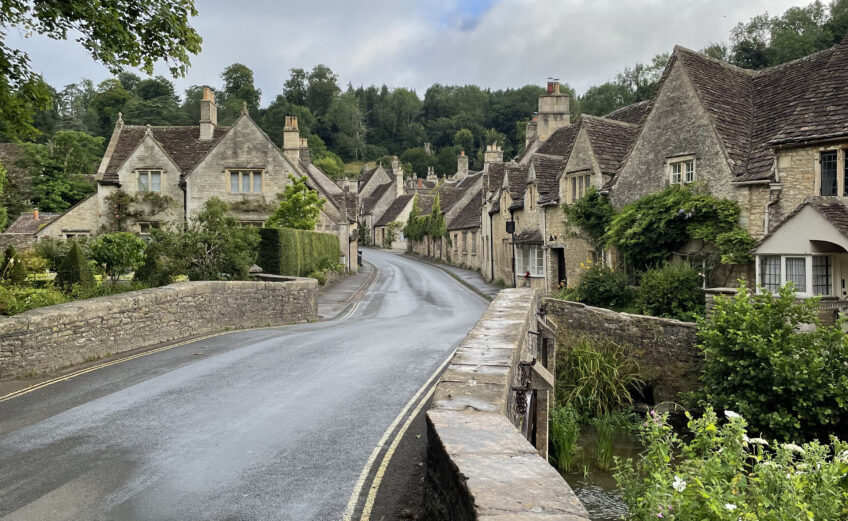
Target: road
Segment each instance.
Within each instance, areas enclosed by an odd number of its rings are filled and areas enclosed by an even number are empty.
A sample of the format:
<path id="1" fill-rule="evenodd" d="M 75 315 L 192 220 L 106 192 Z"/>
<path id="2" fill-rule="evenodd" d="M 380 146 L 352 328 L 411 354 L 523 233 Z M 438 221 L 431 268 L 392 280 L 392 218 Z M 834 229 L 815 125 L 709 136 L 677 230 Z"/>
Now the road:
<path id="1" fill-rule="evenodd" d="M 390 425 L 481 316 L 487 303 L 438 269 L 389 253 L 367 250 L 364 257 L 381 271 L 362 303 L 333 321 L 231 333 L 106 367 L 0 403 L 0 520 L 341 520 L 364 467 Z"/>

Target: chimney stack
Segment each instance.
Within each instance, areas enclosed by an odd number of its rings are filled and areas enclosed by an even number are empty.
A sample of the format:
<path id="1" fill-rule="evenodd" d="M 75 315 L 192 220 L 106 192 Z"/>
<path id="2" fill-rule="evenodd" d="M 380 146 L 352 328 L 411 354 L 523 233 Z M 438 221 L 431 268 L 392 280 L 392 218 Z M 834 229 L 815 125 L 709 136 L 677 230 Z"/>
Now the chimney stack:
<path id="1" fill-rule="evenodd" d="M 36 207 L 33 212 L 33 219 L 34 221 L 38 221 L 39 219 L 39 211 Z"/>
<path id="2" fill-rule="evenodd" d="M 525 131 L 525 149 L 529 147 L 532 142 L 537 138 L 538 124 L 538 116 L 535 114 L 527 124 Z"/>
<path id="3" fill-rule="evenodd" d="M 207 141 L 212 139 L 214 135 L 214 131 L 217 125 L 217 107 L 214 100 L 214 95 L 210 88 L 204 86 L 202 98 L 200 104 L 200 130 L 199 141 Z"/>
<path id="4" fill-rule="evenodd" d="M 438 181 L 438 179 L 436 175 L 432 166 L 429 166 L 428 169 L 427 178 L 425 178 L 429 181 Z"/>
<path id="5" fill-rule="evenodd" d="M 456 178 L 461 179 L 468 175 L 469 167 L 469 159 L 464 150 L 461 150 L 460 154 L 457 161 L 457 173 Z"/>
<path id="6" fill-rule="evenodd" d="M 298 126 L 297 116 L 286 116 L 283 131 L 283 152 L 291 161 L 296 163 L 299 160 L 300 156 L 301 141 Z"/>
<path id="7" fill-rule="evenodd" d="M 503 163 L 503 152 L 501 147 L 496 143 L 487 145 L 484 155 L 484 164 L 495 163 Z"/>
<path id="8" fill-rule="evenodd" d="M 540 96 L 538 104 L 538 112 L 536 128 L 536 135 L 540 141 L 546 141 L 554 132 L 560 128 L 570 125 L 569 98 L 566 94 L 561 94 L 559 80 L 548 81 L 547 94 Z"/>
<path id="9" fill-rule="evenodd" d="M 403 170 L 402 166 L 398 162 L 396 165 L 396 158 L 393 158 L 392 163 L 393 170 L 395 177 L 396 197 L 400 197 L 404 194 L 403 175 Z"/>

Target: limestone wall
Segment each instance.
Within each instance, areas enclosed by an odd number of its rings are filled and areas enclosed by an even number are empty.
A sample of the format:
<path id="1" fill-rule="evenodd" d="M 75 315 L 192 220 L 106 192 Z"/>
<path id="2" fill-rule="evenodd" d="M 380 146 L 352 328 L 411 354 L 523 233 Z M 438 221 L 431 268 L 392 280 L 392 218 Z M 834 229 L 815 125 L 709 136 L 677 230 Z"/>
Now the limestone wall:
<path id="1" fill-rule="evenodd" d="M 424 501 L 428 519 L 458 521 L 483 519 L 588 521 L 588 514 L 561 475 L 538 453 L 536 448 L 519 432 L 521 415 L 516 414 L 516 393 L 510 389 L 517 384 L 517 363 L 536 356 L 530 331 L 535 331 L 540 292 L 527 289 L 502 290 L 462 343 L 438 384 L 427 416 L 428 434 L 427 473 Z"/>
<path id="2" fill-rule="evenodd" d="M 678 392 L 686 392 L 698 388 L 698 377 L 701 371 L 702 356 L 697 348 L 695 336 L 697 328 L 695 324 L 669 319 L 615 312 L 607 309 L 591 307 L 584 304 L 548 298 L 544 300 L 543 306 L 549 319 L 559 327 L 559 331 L 570 334 L 606 337 L 617 343 L 627 344 L 632 347 L 631 355 L 639 364 L 642 377 L 653 390 L 655 401 L 678 401 Z"/>
<path id="3" fill-rule="evenodd" d="M 232 329 L 269 326 L 305 322 L 317 319 L 316 282 L 312 279 L 293 279 L 286 282 L 187 282 L 156 288 L 35 309 L 12 317 L 0 317 L 0 379 L 57 370 L 89 359 L 179 340 L 197 335 Z"/>

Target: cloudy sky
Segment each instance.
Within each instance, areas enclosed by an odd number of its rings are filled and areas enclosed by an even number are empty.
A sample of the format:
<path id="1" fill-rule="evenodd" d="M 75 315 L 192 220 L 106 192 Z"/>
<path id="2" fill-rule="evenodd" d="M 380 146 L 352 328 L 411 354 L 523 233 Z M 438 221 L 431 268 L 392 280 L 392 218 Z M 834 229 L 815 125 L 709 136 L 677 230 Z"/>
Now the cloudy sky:
<path id="1" fill-rule="evenodd" d="M 280 91 L 291 67 L 310 68 L 319 62 L 330 66 L 339 76 L 340 84 L 404 86 L 416 89 L 421 96 L 430 84 L 474 84 L 495 89 L 534 83 L 542 85 L 548 76 L 558 77 L 582 92 L 591 85 L 607 81 L 626 65 L 645 60 L 678 44 L 698 50 L 713 41 L 726 40 L 733 25 L 765 11 L 777 15 L 792 5 L 804 5 L 806 0 L 445 0 L 423 1 L 401 0 L 195 0 L 200 14 L 192 23 L 204 39 L 202 53 L 194 58 L 188 76 L 174 81 L 180 91 L 192 84 L 220 85 L 220 70 L 237 61 L 252 68 L 266 104 Z M 98 81 L 110 75 L 74 42 L 57 42 L 38 37 L 26 39 L 12 29 L 8 42 L 30 52 L 33 65 L 51 84 L 59 87 L 86 77 Z"/>

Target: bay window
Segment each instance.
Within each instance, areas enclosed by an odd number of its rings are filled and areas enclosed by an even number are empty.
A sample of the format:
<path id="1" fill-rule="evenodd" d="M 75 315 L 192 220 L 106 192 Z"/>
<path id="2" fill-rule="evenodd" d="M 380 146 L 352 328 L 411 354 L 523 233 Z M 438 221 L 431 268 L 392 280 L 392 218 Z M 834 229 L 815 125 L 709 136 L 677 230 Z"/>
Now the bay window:
<path id="1" fill-rule="evenodd" d="M 789 282 L 793 283 L 798 294 L 806 296 L 816 295 L 827 296 L 832 295 L 833 291 L 832 285 L 833 269 L 831 257 L 827 255 L 759 255 L 757 259 L 757 279 L 764 290 L 777 292 L 782 285 Z"/>

